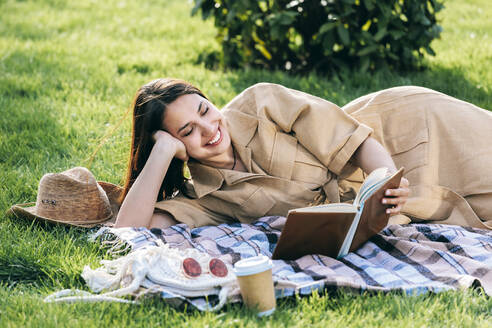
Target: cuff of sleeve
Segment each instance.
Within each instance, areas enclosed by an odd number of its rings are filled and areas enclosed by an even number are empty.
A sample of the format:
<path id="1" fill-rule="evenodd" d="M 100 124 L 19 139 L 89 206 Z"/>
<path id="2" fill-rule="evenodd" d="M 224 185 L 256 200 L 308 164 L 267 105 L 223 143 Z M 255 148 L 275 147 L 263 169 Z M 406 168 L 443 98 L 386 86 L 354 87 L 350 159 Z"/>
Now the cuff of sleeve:
<path id="1" fill-rule="evenodd" d="M 328 167 L 328 169 L 337 175 L 340 175 L 344 167 L 358 148 L 372 133 L 373 129 L 364 124 L 360 124 L 354 132 L 349 138 L 345 144 L 342 148 L 337 154 Z"/>

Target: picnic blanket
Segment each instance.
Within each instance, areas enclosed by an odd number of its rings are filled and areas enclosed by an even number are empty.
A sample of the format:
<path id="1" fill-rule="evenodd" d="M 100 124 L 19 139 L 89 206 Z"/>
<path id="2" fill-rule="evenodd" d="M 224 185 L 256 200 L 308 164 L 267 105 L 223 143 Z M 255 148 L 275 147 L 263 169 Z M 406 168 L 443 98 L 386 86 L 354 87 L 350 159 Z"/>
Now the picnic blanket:
<path id="1" fill-rule="evenodd" d="M 316 290 L 334 290 L 342 288 L 357 292 L 366 291 L 397 291 L 407 294 L 417 294 L 467 288 L 473 286 L 482 286 L 488 295 L 492 294 L 492 231 L 448 225 L 430 224 L 410 224 L 408 225 L 391 225 L 372 238 L 359 249 L 338 260 L 326 256 L 316 255 L 308 255 L 293 261 L 274 260 L 273 274 L 277 298 L 290 296 L 296 293 L 307 295 Z M 261 254 L 271 257 L 285 221 L 285 217 L 272 216 L 262 218 L 251 224 L 236 223 L 202 227 L 191 229 L 185 224 L 179 224 L 163 230 L 158 229 L 153 232 L 145 228 L 101 228 L 92 238 L 98 240 L 114 255 L 122 254 L 145 247 L 157 245 L 159 239 L 173 247 L 181 249 L 194 248 L 231 264 L 241 259 Z M 165 291 L 159 291 L 160 296 L 171 304 L 178 307 L 187 303 L 201 310 L 209 309 L 217 300 L 212 297 L 200 297 L 188 298 Z M 229 302 L 241 301 L 239 291 L 229 297 Z"/>

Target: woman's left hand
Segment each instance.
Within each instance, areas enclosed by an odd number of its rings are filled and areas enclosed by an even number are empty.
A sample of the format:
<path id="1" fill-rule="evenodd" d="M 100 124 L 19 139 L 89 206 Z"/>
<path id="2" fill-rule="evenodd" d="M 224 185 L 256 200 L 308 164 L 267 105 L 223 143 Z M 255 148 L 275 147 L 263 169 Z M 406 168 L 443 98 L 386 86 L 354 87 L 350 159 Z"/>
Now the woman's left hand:
<path id="1" fill-rule="evenodd" d="M 395 189 L 387 189 L 385 192 L 385 196 L 388 196 L 382 199 L 382 203 L 386 205 L 394 205 L 386 210 L 387 214 L 394 215 L 399 214 L 402 208 L 406 202 L 410 194 L 409 182 L 406 178 L 402 177 L 401 179 L 399 188 Z"/>

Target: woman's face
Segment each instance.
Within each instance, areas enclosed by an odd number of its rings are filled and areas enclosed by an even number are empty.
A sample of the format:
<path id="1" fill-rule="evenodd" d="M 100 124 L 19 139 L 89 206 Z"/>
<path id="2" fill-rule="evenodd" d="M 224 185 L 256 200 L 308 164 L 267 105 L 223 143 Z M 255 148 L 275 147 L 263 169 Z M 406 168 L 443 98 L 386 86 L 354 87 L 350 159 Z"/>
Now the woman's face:
<path id="1" fill-rule="evenodd" d="M 222 164 L 227 158 L 227 150 L 229 149 L 231 142 L 230 136 L 227 130 L 225 119 L 221 112 L 210 102 L 206 99 L 196 94 L 190 94 L 181 96 L 167 106 L 164 114 L 163 123 L 164 130 L 183 142 L 189 156 L 205 164 Z"/>

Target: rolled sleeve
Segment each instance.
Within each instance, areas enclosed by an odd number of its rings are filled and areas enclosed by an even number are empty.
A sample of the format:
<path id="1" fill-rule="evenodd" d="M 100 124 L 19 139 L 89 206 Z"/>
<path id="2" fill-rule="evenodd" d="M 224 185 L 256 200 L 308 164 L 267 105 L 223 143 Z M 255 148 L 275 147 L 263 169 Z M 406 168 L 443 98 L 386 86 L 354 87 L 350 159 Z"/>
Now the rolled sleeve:
<path id="1" fill-rule="evenodd" d="M 295 136 L 300 144 L 313 154 L 324 165 L 331 171 L 337 175 L 341 174 L 343 168 L 357 149 L 372 132 L 371 128 L 359 122 L 347 114 L 338 106 L 324 99 L 299 91 L 287 88 L 280 85 L 267 83 L 260 83 L 246 90 L 255 99 L 257 114 L 275 123 L 284 132 Z"/>
<path id="2" fill-rule="evenodd" d="M 213 225 L 215 226 L 231 220 L 224 216 L 209 210 L 200 204 L 198 199 L 190 199 L 183 196 L 176 196 L 178 197 L 157 202 L 155 206 L 156 210 L 164 211 L 173 216 L 176 221 L 186 224 L 192 228 L 209 225 Z"/>
<path id="3" fill-rule="evenodd" d="M 356 129 L 336 155 L 328 167 L 331 171 L 338 175 L 339 175 L 344 167 L 353 155 L 358 148 L 367 138 L 373 131 L 371 128 L 361 123 Z"/>

